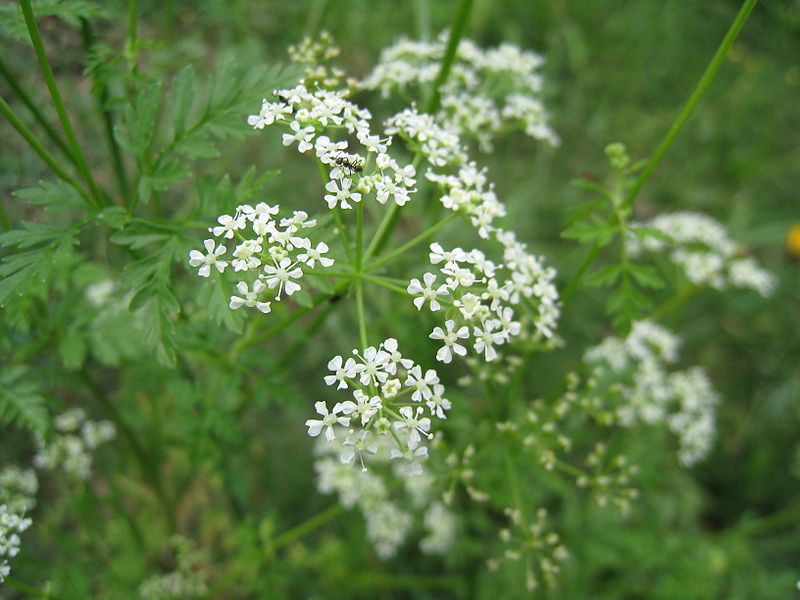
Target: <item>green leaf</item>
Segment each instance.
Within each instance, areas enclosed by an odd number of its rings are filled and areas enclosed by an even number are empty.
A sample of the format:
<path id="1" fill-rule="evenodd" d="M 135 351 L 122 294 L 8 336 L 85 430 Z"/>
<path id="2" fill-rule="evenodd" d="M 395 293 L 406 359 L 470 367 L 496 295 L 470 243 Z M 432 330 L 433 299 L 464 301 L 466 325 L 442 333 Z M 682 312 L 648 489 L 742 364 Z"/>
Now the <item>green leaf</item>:
<path id="1" fill-rule="evenodd" d="M 647 238 L 654 238 L 667 243 L 673 243 L 674 239 L 670 236 L 659 229 L 647 227 L 638 227 L 631 227 L 627 230 L 629 231 L 638 237 L 643 240 Z"/>
<path id="2" fill-rule="evenodd" d="M 138 187 L 138 194 L 143 202 L 147 202 L 150 198 L 153 191 L 164 191 L 183 180 L 191 176 L 191 172 L 187 165 L 174 159 L 160 163 L 151 173 L 141 176 Z"/>
<path id="3" fill-rule="evenodd" d="M 54 212 L 74 209 L 85 210 L 87 205 L 85 200 L 74 187 L 60 180 L 55 182 L 39 181 L 39 187 L 25 188 L 13 192 L 14 196 L 35 205 L 41 205 L 45 207 L 45 210 Z"/>
<path id="4" fill-rule="evenodd" d="M 580 222 L 572 225 L 562 232 L 561 236 L 568 239 L 576 239 L 584 244 L 594 242 L 603 247 L 609 244 L 614 238 L 617 231 L 616 227 L 607 223 L 602 219 L 595 215 L 589 221 Z"/>
<path id="5" fill-rule="evenodd" d="M 10 246 L 27 247 L 44 242 L 40 247 L 30 250 L 6 256 L 0 264 L 0 304 L 12 294 L 23 296 L 43 296 L 45 291 L 51 286 L 52 282 L 67 272 L 66 268 L 73 259 L 74 255 L 73 247 L 77 244 L 76 229 L 61 229 L 30 223 L 25 223 L 26 231 L 15 230 L 0 235 L 0 246 Z"/>
<path id="6" fill-rule="evenodd" d="M 123 229 L 127 223 L 129 218 L 126 210 L 121 207 L 108 207 L 98 212 L 95 216 L 98 222 L 112 229 Z"/>
<path id="7" fill-rule="evenodd" d="M 588 285 L 599 287 L 610 287 L 618 280 L 623 270 L 621 264 L 612 264 L 601 268 L 590 276 L 587 280 Z"/>
<path id="8" fill-rule="evenodd" d="M 659 276 L 657 271 L 652 266 L 646 265 L 637 265 L 628 263 L 626 270 L 632 275 L 640 286 L 653 289 L 659 289 L 664 287 L 664 282 Z"/>
<path id="9" fill-rule="evenodd" d="M 175 130 L 175 137 L 179 138 L 184 132 L 187 119 L 195 100 L 196 82 L 196 73 L 193 65 L 186 65 L 181 71 L 175 79 L 170 94 L 170 113 L 173 126 Z"/>
<path id="10" fill-rule="evenodd" d="M 79 369 L 83 365 L 87 350 L 85 339 L 80 332 L 73 330 L 68 330 L 62 337 L 59 343 L 59 352 L 66 369 L 71 370 Z"/>
<path id="11" fill-rule="evenodd" d="M 27 367 L 20 365 L 11 365 L 0 371 L 0 419 L 10 424 L 16 424 L 33 432 L 45 434 L 50 426 L 50 419 L 45 398 L 40 389 L 40 376 L 31 372 Z"/>
<path id="12" fill-rule="evenodd" d="M 207 300 L 207 306 L 210 316 L 218 323 L 222 324 L 228 329 L 236 333 L 241 332 L 246 314 L 245 309 L 233 310 L 229 307 L 230 298 L 233 294 L 233 289 L 220 274 L 214 273 L 214 281 L 212 285 L 205 286 L 209 291 L 209 296 Z M 257 319 L 257 315 L 253 317 Z"/>
<path id="13" fill-rule="evenodd" d="M 149 163 L 149 152 L 154 139 L 161 104 L 163 83 L 159 81 L 150 81 L 139 94 L 133 104 L 129 105 L 124 112 L 122 126 L 117 128 L 115 132 L 120 145 L 129 151 L 139 163 L 144 165 Z"/>

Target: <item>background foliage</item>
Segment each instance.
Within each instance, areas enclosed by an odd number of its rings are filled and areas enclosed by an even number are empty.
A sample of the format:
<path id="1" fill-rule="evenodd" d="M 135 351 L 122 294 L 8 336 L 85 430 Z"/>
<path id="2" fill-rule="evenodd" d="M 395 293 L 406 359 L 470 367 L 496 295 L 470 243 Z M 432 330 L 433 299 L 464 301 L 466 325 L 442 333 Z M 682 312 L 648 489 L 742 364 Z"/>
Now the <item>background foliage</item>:
<path id="1" fill-rule="evenodd" d="M 420 559 L 413 548 L 387 564 L 377 560 L 364 540 L 360 516 L 345 512 L 305 537 L 292 528 L 332 503 L 314 491 L 311 445 L 302 424 L 323 391 L 320 368 L 339 345 L 357 344 L 352 315 L 334 312 L 323 328 L 306 335 L 308 320 L 242 352 L 241 336 L 263 336 L 280 315 L 258 332 L 228 309 L 225 291 L 200 289 L 185 262 L 189 248 L 197 247 L 208 217 L 263 195 L 309 213 L 320 205 L 318 186 L 299 157 L 280 148 L 276 136 L 253 136 L 245 120 L 267 92 L 298 75 L 284 64 L 286 46 L 326 28 L 342 48 L 348 74 L 362 77 L 397 36 L 431 37 L 449 25 L 455 5 L 448 2 L 271 2 L 209 0 L 197 2 L 140 2 L 135 45 L 122 3 L 44 2 L 35 6 L 49 59 L 96 181 L 115 198 L 139 195 L 134 221 L 118 206 L 93 207 L 56 179 L 6 121 L 1 122 L 0 187 L 3 209 L 0 362 L 1 457 L 4 463 L 27 465 L 35 449 L 26 429 L 49 435 L 50 416 L 74 405 L 118 424 L 119 438 L 97 452 L 94 478 L 85 483 L 44 477 L 34 518 L 12 577 L 58 598 L 134 598 L 142 580 L 175 566 L 168 536 L 181 531 L 204 550 L 214 598 L 466 598 L 521 595 L 518 572 L 485 575 L 479 539 L 492 539 L 498 524 L 477 516 L 463 525 L 470 534 L 443 560 Z M 788 598 L 800 574 L 799 507 L 800 265 L 784 248 L 789 227 L 800 222 L 796 191 L 800 162 L 800 6 L 779 0 L 757 7 L 707 96 L 637 201 L 639 218 L 678 209 L 701 210 L 713 216 L 780 278 L 776 294 L 767 301 L 748 293 L 702 293 L 669 318 L 685 340 L 685 361 L 706 366 L 722 397 L 715 453 L 692 471 L 663 470 L 647 439 L 631 440 L 628 450 L 641 463 L 643 495 L 625 520 L 563 494 L 557 519 L 573 555 L 552 598 Z M 603 179 L 608 171 L 602 147 L 621 140 L 636 158 L 652 153 L 736 13 L 735 2 L 650 2 L 571 0 L 494 2 L 475 0 L 465 35 L 485 47 L 507 40 L 545 55 L 546 97 L 562 146 L 550 150 L 514 135 L 499 141 L 494 153 L 482 155 L 521 239 L 559 268 L 563 284 L 575 270 L 585 251 L 561 236 L 568 208 L 587 198 L 568 182 L 575 178 Z M 556 365 L 577 364 L 582 350 L 609 329 L 602 306 L 588 289 L 578 291 L 560 325 L 567 347 L 533 362 L 527 377 L 536 394 L 553 394 Z M 15 2 L 0 5 L 1 61 L 49 120 L 57 122 Z M 386 311 L 372 310 L 372 327 L 413 343 L 415 330 Z M 118 301 L 99 308 L 86 299 L 86 287 L 109 277 L 118 283 Z M 5 77 L 0 83 L 1 95 L 42 139 L 47 139 Z M 118 190 L 113 168 L 122 162 L 129 185 Z M 110 127 L 124 156 L 117 161 L 107 140 Z M 5 586 L 3 598 L 37 597 Z M 489 451 L 482 465 L 490 481 L 495 463 Z M 524 484 L 535 498 L 537 480 Z M 57 143 L 47 147 L 63 162 Z"/>

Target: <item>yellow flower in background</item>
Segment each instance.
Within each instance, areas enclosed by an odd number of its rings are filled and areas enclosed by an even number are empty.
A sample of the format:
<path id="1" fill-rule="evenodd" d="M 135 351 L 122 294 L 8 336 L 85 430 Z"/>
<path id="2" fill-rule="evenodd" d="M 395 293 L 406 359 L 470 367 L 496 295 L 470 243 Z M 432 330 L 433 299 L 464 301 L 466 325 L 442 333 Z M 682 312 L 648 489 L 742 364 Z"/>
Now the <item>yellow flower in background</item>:
<path id="1" fill-rule="evenodd" d="M 789 229 L 786 240 L 787 251 L 795 258 L 800 258 L 800 224 L 796 224 Z"/>

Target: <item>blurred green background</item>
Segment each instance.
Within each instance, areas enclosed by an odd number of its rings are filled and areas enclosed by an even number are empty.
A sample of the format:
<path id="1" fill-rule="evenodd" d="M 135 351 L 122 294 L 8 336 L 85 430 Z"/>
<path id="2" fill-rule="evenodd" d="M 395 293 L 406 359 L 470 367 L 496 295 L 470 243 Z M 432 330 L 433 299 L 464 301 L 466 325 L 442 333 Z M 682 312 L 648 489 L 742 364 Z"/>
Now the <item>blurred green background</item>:
<path id="1" fill-rule="evenodd" d="M 629 554 L 640 556 L 639 580 L 620 591 L 608 586 L 602 598 L 789 598 L 800 570 L 800 530 L 796 508 L 800 502 L 800 262 L 784 246 L 789 227 L 800 222 L 800 2 L 775 0 L 758 5 L 705 98 L 637 200 L 638 218 L 678 209 L 704 211 L 726 225 L 733 236 L 780 278 L 776 295 L 766 301 L 748 292 L 705 293 L 691 301 L 673 321 L 685 339 L 685 362 L 706 366 L 723 399 L 719 412 L 719 437 L 713 455 L 693 471 L 699 484 L 687 484 L 689 502 L 696 503 L 697 545 L 667 535 L 671 527 L 669 512 L 651 515 L 661 529 L 628 523 L 605 523 L 606 546 L 595 549 L 597 564 L 624 562 Z M 546 102 L 562 146 L 553 150 L 516 135 L 499 141 L 493 154 L 481 156 L 521 238 L 558 268 L 563 281 L 568 280 L 586 250 L 560 238 L 565 210 L 587 196 L 568 182 L 578 177 L 604 177 L 608 170 L 602 148 L 610 142 L 624 142 L 634 158 L 644 158 L 653 151 L 697 81 L 740 6 L 731 0 L 604 0 L 475 0 L 465 35 L 485 47 L 507 41 L 545 55 Z M 148 46 L 141 67 L 169 78 L 190 62 L 204 73 L 228 58 L 243 66 L 286 61 L 285 47 L 325 28 L 342 48 L 341 64 L 351 76 L 363 77 L 377 60 L 380 50 L 401 37 L 432 38 L 449 25 L 457 3 L 441 1 L 340 0 L 312 1 L 219 0 L 140 2 L 139 36 Z M 286 424 L 277 434 L 282 455 L 265 457 L 263 480 L 289 482 L 285 490 L 269 499 L 282 524 L 298 522 L 330 502 L 309 492 L 311 463 L 304 431 L 294 426 L 307 416 L 309 403 L 280 409 Z M 100 138 L 99 121 L 81 116 L 91 112 L 79 31 L 55 18 L 44 18 L 40 24 L 56 72 L 82 140 Z M 227 142 L 221 158 L 205 161 L 203 172 L 241 176 L 253 163 L 260 169 L 281 168 L 282 175 L 271 183 L 272 196 L 292 195 L 307 177 L 301 159 L 282 150 L 275 134 Z M 349 574 L 336 566 L 324 576 L 326 555 L 335 561 L 348 554 L 336 544 L 358 543 L 357 515 L 350 516 L 356 527 L 337 526 L 342 538 L 321 543 L 311 558 L 296 549 L 297 571 L 287 570 L 281 577 L 289 580 L 309 571 L 321 578 L 319 598 L 366 597 L 373 584 L 380 598 L 440 598 L 444 591 L 396 590 L 376 576 L 361 592 L 330 589 Z M 32 217 L 10 192 L 50 176 L 43 165 L 5 121 L 0 123 L 0 196 L 14 222 Z M 602 307 L 586 293 L 579 293 L 562 320 L 562 337 L 579 349 L 605 332 Z M 28 45 L 2 38 L 2 56 L 36 98 L 49 104 Z M 124 5 L 108 1 L 95 25 L 98 37 L 119 48 L 124 41 Z M 733 556 L 743 568 L 739 583 L 702 585 Z M 724 556 L 712 548 L 721 532 L 742 526 L 749 535 L 732 539 Z M 333 333 L 327 332 L 305 358 L 311 363 L 328 355 Z M 548 387 L 547 373 L 559 356 L 539 362 L 530 377 Z M 286 382 L 299 397 L 320 393 L 318 384 Z M 574 582 L 552 597 L 579 598 L 587 591 Z M 382 119 L 378 98 L 356 97 Z M 403 573 L 403 557 L 377 570 Z M 1 95 L 18 108 L 13 92 L 0 81 Z M 100 141 L 87 151 L 97 159 L 106 151 Z M 617 527 L 629 532 L 615 541 L 607 532 Z M 20 577 L 34 569 L 21 562 Z M 663 505 L 643 499 L 644 509 Z M 306 207 L 319 202 L 310 192 Z"/>

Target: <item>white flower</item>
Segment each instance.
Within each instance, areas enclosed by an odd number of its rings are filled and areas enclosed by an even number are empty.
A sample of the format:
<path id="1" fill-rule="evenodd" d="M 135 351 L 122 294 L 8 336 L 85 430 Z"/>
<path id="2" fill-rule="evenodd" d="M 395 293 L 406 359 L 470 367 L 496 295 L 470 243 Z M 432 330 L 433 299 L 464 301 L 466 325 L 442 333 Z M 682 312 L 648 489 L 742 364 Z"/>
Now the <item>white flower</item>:
<path id="1" fill-rule="evenodd" d="M 385 382 L 389 374 L 394 374 L 396 370 L 396 364 L 390 361 L 391 355 L 383 350 L 371 346 L 365 349 L 361 358 L 363 364 L 357 364 L 356 369 L 360 376 L 360 383 L 363 385 L 375 385 Z"/>
<path id="2" fill-rule="evenodd" d="M 200 267 L 197 274 L 202 277 L 209 277 L 212 264 L 221 274 L 227 266 L 228 262 L 218 260 L 218 257 L 226 253 L 227 249 L 222 245 L 216 246 L 214 239 L 208 239 L 203 242 L 207 252 L 206 256 L 196 250 L 191 250 L 189 264 L 193 267 Z"/>
<path id="3" fill-rule="evenodd" d="M 421 461 L 428 458 L 428 450 L 426 446 L 418 446 L 414 448 L 407 448 L 401 451 L 397 448 L 392 448 L 391 453 L 391 459 L 400 461 L 400 469 L 403 474 L 411 476 L 420 475 L 423 471 Z"/>
<path id="4" fill-rule="evenodd" d="M 423 275 L 424 287 L 417 278 L 411 280 L 406 290 L 412 294 L 422 294 L 413 300 L 414 304 L 420 311 L 426 300 L 429 301 L 431 310 L 439 310 L 441 306 L 436 297 L 447 294 L 447 286 L 442 284 L 434 288 L 434 284 L 436 280 L 436 276 L 430 272 Z"/>
<path id="5" fill-rule="evenodd" d="M 209 229 L 215 237 L 222 235 L 227 239 L 232 239 L 237 231 L 244 228 L 246 224 L 246 218 L 242 216 L 233 217 L 229 215 L 221 215 L 218 219 L 220 225 Z"/>
<path id="6" fill-rule="evenodd" d="M 334 260 L 330 258 L 321 256 L 328 252 L 329 248 L 327 244 L 323 242 L 318 243 L 316 248 L 312 248 L 310 240 L 306 239 L 304 246 L 306 250 L 305 252 L 298 255 L 297 259 L 313 269 L 317 260 L 324 267 L 329 267 L 334 264 Z"/>
<path id="7" fill-rule="evenodd" d="M 474 327 L 473 332 L 475 339 L 474 347 L 477 353 L 484 353 L 486 361 L 494 361 L 497 357 L 497 353 L 494 348 L 494 344 L 503 344 L 505 337 L 502 332 L 495 331 L 499 325 L 499 321 L 492 319 L 485 321 L 482 325 L 482 329 L 479 327 Z"/>
<path id="8" fill-rule="evenodd" d="M 343 362 L 342 356 L 336 356 L 330 360 L 327 366 L 334 374 L 325 376 L 324 379 L 326 385 L 332 385 L 338 381 L 337 389 L 344 389 L 348 387 L 347 380 L 354 378 L 357 373 L 357 363 L 352 357 Z"/>
<path id="9" fill-rule="evenodd" d="M 398 410 L 403 419 L 394 422 L 394 428 L 398 430 L 409 429 L 409 447 L 415 447 L 421 442 L 420 433 L 428 438 L 433 437 L 428 433 L 430 430 L 430 419 L 426 417 L 421 419 L 419 418 L 423 411 L 423 407 L 416 407 L 416 413 L 411 406 L 403 406 Z"/>
<path id="10" fill-rule="evenodd" d="M 336 424 L 347 427 L 350 423 L 350 418 L 337 416 L 342 410 L 342 405 L 338 402 L 330 413 L 325 402 L 321 401 L 314 404 L 318 414 L 324 417 L 320 420 L 307 420 L 305 424 L 308 428 L 308 432 L 309 436 L 314 437 L 318 436 L 324 427 L 325 429 L 325 436 L 328 442 L 333 441 L 336 437 L 333 427 Z"/>
<path id="11" fill-rule="evenodd" d="M 242 297 L 236 296 L 231 296 L 229 307 L 234 310 L 244 306 L 257 308 L 261 312 L 266 314 L 271 311 L 271 302 L 262 302 L 258 300 L 258 296 L 266 287 L 262 281 L 256 280 L 253 284 L 253 290 L 249 292 L 247 283 L 244 280 L 239 282 L 236 287 Z"/>
<path id="12" fill-rule="evenodd" d="M 373 455 L 377 453 L 377 446 L 371 442 L 372 437 L 369 431 L 365 430 L 360 430 L 357 434 L 351 429 L 343 444 L 347 449 L 341 453 L 339 459 L 342 464 L 353 465 L 356 457 L 358 457 L 362 467 L 362 472 L 366 472 L 367 469 L 364 463 L 363 457 L 365 453 Z"/>
<path id="13" fill-rule="evenodd" d="M 345 178 L 340 181 L 341 189 L 337 186 L 337 182 L 333 179 L 326 184 L 325 189 L 332 194 L 327 194 L 323 197 L 330 209 L 336 208 L 337 203 L 341 208 L 348 209 L 352 207 L 347 201 L 350 199 L 355 202 L 361 202 L 361 193 L 349 191 L 352 184 L 351 179 Z"/>
<path id="14" fill-rule="evenodd" d="M 295 141 L 298 142 L 298 151 L 302 153 L 314 147 L 310 142 L 314 137 L 315 130 L 313 126 L 308 126 L 301 128 L 300 124 L 295 120 L 290 122 L 290 128 L 294 133 L 292 134 L 284 133 L 282 137 L 282 142 L 284 146 L 288 146 L 294 143 Z"/>
<path id="15" fill-rule="evenodd" d="M 280 300 L 281 293 L 284 289 L 286 294 L 290 296 L 296 291 L 300 290 L 301 286 L 298 283 L 291 281 L 292 278 L 297 279 L 301 278 L 303 274 L 301 268 L 295 266 L 298 263 L 293 263 L 290 258 L 286 257 L 279 262 L 275 261 L 275 266 L 268 265 L 264 267 L 266 285 L 271 289 L 278 288 L 276 299 Z"/>
<path id="16" fill-rule="evenodd" d="M 349 400 L 342 403 L 342 410 L 343 414 L 349 415 L 356 413 L 360 418 L 362 426 L 365 426 L 383 405 L 380 397 L 376 396 L 370 397 L 361 390 L 353 390 L 353 396 L 356 400 L 355 403 Z"/>
<path id="17" fill-rule="evenodd" d="M 451 363 L 453 356 L 453 352 L 461 356 L 465 356 L 467 351 L 465 347 L 457 342 L 458 339 L 465 339 L 469 338 L 469 330 L 467 326 L 462 326 L 456 330 L 454 320 L 445 320 L 446 333 L 442 328 L 437 326 L 429 336 L 432 339 L 438 339 L 444 341 L 444 346 L 439 349 L 436 355 L 436 359 L 445 363 Z"/>
<path id="18" fill-rule="evenodd" d="M 416 402 L 429 399 L 432 394 L 431 387 L 439 383 L 439 379 L 435 370 L 429 369 L 423 376 L 420 365 L 414 365 L 408 372 L 407 378 L 405 384 L 415 389 L 412 395 L 412 400 Z"/>

